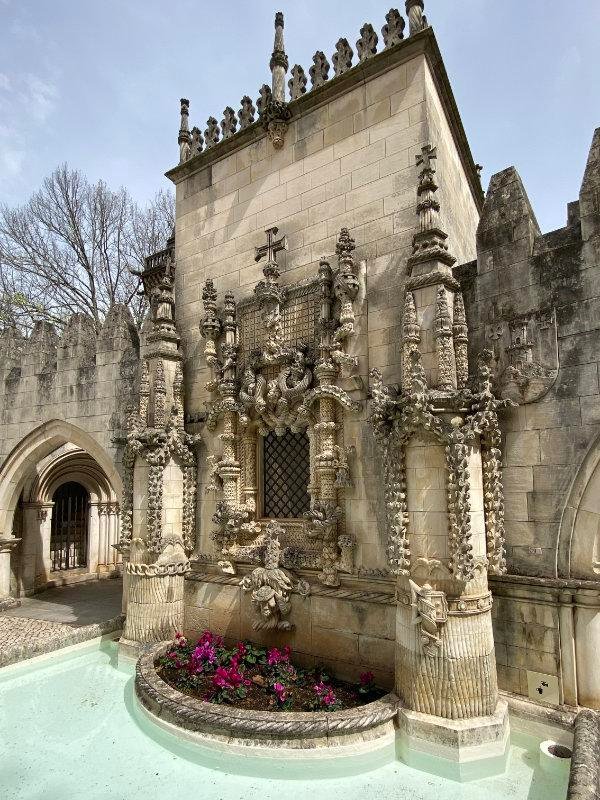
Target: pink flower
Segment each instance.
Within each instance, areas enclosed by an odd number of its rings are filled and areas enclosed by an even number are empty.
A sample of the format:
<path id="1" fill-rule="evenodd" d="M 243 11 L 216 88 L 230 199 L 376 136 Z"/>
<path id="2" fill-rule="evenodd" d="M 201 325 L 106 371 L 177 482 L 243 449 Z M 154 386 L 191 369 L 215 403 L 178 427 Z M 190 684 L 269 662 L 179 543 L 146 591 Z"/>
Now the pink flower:
<path id="1" fill-rule="evenodd" d="M 359 679 L 360 683 L 363 687 L 373 683 L 374 679 L 374 675 L 371 671 L 361 673 Z"/>
<path id="2" fill-rule="evenodd" d="M 277 697 L 279 703 L 283 704 L 287 698 L 287 691 L 285 686 L 279 682 L 273 683 L 273 689 Z"/>
<path id="3" fill-rule="evenodd" d="M 246 655 L 247 649 L 245 643 L 241 641 L 236 644 L 236 649 L 239 657 L 242 657 Z"/>
<path id="4" fill-rule="evenodd" d="M 331 687 L 321 681 L 314 685 L 313 689 L 318 696 L 321 704 L 325 706 L 332 706 L 337 703 L 337 699 Z"/>
<path id="5" fill-rule="evenodd" d="M 206 642 L 204 642 L 196 647 L 192 653 L 189 667 L 191 672 L 202 673 L 205 664 L 213 664 L 216 660 L 216 654 L 214 646 Z"/>
<path id="6" fill-rule="evenodd" d="M 218 666 L 212 679 L 213 685 L 219 689 L 230 690 L 234 690 L 243 685 L 246 686 L 250 685 L 251 681 L 245 678 L 235 666 L 228 668 Z"/>
<path id="7" fill-rule="evenodd" d="M 187 644 L 187 640 L 181 632 L 176 632 L 175 635 L 175 640 L 176 646 L 184 646 Z"/>
<path id="8" fill-rule="evenodd" d="M 281 651 L 277 648 L 273 648 L 267 652 L 267 662 L 269 666 L 273 666 L 279 664 L 283 662 L 288 662 L 290 657 L 291 651 L 290 647 L 287 644 Z"/>

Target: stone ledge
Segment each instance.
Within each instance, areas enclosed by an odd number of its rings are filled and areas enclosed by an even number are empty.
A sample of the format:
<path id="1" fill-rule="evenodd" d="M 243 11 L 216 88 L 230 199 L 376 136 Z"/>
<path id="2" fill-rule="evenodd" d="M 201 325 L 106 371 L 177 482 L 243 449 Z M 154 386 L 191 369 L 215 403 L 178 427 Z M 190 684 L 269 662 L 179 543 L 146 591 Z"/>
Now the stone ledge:
<path id="1" fill-rule="evenodd" d="M 575 730 L 569 782 L 567 800 L 596 800 L 600 795 L 600 714 L 589 709 L 583 709 L 576 717 L 574 726 Z"/>
<path id="2" fill-rule="evenodd" d="M 20 599 L 12 597 L 7 597 L 0 600 L 0 612 L 20 607 L 22 603 Z"/>
<path id="3" fill-rule="evenodd" d="M 203 701 L 186 695 L 171 687 L 159 677 L 154 666 L 156 659 L 165 653 L 170 643 L 164 642 L 146 649 L 139 658 L 136 667 L 135 690 L 139 701 L 150 714 L 159 720 L 195 733 L 229 737 L 251 746 L 264 746 L 266 738 L 270 747 L 290 747 L 311 749 L 317 746 L 333 747 L 386 737 L 393 729 L 393 722 L 398 710 L 398 698 L 391 693 L 376 701 L 357 708 L 328 713 L 310 712 L 281 712 L 249 711 Z"/>
<path id="4" fill-rule="evenodd" d="M 423 757 L 438 759 L 446 764 L 446 771 L 455 779 L 463 780 L 475 777 L 482 764 L 489 774 L 500 773 L 505 769 L 509 743 L 508 703 L 500 698 L 494 714 L 474 718 L 450 720 L 401 708 L 398 712 L 398 725 L 400 733 L 399 751 L 403 761 L 411 766 L 428 770 L 427 763 L 421 763 Z"/>
<path id="5" fill-rule="evenodd" d="M 45 641 L 32 644 L 24 644 L 9 648 L 0 653 L 0 667 L 7 666 L 14 663 L 51 652 L 121 630 L 123 626 L 124 616 L 121 614 L 111 619 L 100 623 L 90 624 L 74 630 L 71 626 L 65 625 L 66 632 L 64 636 L 54 636 Z"/>

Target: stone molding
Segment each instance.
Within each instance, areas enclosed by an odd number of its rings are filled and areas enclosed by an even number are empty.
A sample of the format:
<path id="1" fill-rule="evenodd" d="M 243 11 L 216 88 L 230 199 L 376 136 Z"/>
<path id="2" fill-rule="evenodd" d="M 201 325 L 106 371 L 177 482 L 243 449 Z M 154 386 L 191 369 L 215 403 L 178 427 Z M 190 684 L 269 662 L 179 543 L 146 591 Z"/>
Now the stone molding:
<path id="1" fill-rule="evenodd" d="M 174 689 L 159 677 L 154 666 L 155 660 L 165 653 L 171 643 L 163 642 L 144 651 L 137 660 L 135 684 L 136 696 L 149 713 L 176 726 L 199 733 L 227 735 L 248 741 L 269 737 L 271 746 L 289 746 L 289 740 L 295 740 L 294 747 L 315 747 L 312 739 L 335 736 L 336 740 L 331 745 L 345 744 L 343 738 L 369 730 L 371 739 L 388 734 L 389 724 L 397 715 L 399 700 L 392 692 L 376 701 L 357 708 L 336 712 L 271 712 L 249 711 L 207 702 L 193 698 Z"/>
<path id="2" fill-rule="evenodd" d="M 397 601 L 394 592 L 381 592 L 341 587 L 336 588 L 323 586 L 316 582 L 310 584 L 310 596 L 319 596 L 350 601 L 355 601 L 395 606 Z M 202 582 L 223 585 L 239 586 L 239 576 L 230 576 L 205 572 L 193 572 L 186 575 L 186 581 Z M 298 571 L 299 575 L 307 576 L 304 572 Z"/>

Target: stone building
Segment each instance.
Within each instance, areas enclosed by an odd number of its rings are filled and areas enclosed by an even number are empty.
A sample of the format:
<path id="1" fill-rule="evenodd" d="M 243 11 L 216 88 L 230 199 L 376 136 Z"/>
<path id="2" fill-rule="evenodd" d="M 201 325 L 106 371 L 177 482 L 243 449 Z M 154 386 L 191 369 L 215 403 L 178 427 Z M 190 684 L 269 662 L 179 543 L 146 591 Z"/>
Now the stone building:
<path id="1" fill-rule="evenodd" d="M 478 741 L 504 746 L 507 708 L 499 689 L 551 704 L 600 706 L 600 677 L 592 665 L 600 643 L 600 395 L 600 129 L 595 133 L 578 200 L 568 203 L 565 228 L 542 235 L 518 174 L 513 167 L 493 176 L 485 196 L 423 0 L 406 0 L 406 20 L 392 8 L 380 33 L 366 22 L 355 44 L 341 37 L 331 60 L 318 50 L 308 71 L 287 61 L 283 15 L 276 14 L 270 85 L 205 124 L 189 129 L 189 101 L 181 100 L 178 165 L 166 173 L 176 186 L 176 239 L 148 260 L 142 278 L 152 311 L 140 362 L 137 339 L 123 309 L 115 309 L 99 334 L 82 318 L 75 318 L 60 339 L 41 325 L 26 343 L 4 339 L 2 354 L 2 467 L 0 471 L 0 590 L 4 596 L 30 591 L 69 571 L 52 559 L 53 518 L 69 492 L 60 487 L 77 482 L 87 516 L 85 565 L 65 565 L 101 575 L 123 560 L 128 607 L 123 646 L 169 638 L 176 628 L 289 644 L 306 662 L 325 661 L 342 678 L 369 667 L 382 685 L 395 686 L 405 708 L 402 725 L 418 739 L 425 714 L 444 720 L 451 731 L 464 719 L 482 718 Z M 272 584 L 260 580 L 271 569 Z"/>

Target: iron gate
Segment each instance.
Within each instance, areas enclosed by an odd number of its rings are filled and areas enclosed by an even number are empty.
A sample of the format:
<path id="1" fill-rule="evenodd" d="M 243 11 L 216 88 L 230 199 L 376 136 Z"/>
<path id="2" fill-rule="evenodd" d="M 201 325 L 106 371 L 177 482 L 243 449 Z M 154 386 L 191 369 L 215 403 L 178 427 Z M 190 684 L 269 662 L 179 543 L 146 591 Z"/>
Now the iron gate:
<path id="1" fill-rule="evenodd" d="M 51 553 L 52 570 L 66 570 L 87 566 L 89 503 L 89 496 L 86 490 L 80 484 L 73 482 L 63 484 L 57 489 L 53 497 L 54 504 L 52 518 L 50 549 Z"/>

